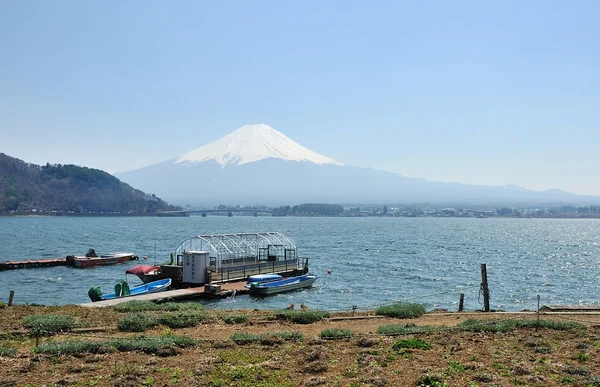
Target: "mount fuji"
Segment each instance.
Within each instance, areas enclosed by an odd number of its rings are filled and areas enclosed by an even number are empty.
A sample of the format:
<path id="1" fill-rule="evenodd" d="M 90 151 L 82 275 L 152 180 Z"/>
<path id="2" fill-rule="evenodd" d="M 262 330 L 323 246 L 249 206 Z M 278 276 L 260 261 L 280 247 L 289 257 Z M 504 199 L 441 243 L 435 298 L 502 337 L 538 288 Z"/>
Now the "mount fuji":
<path id="1" fill-rule="evenodd" d="M 352 203 L 390 203 L 487 204 L 494 205 L 549 203 L 588 204 L 600 201 L 600 197 L 582 196 L 558 190 L 538 191 L 529 190 L 514 186 L 486 186 L 433 182 L 418 178 L 409 178 L 399 174 L 366 168 L 349 166 L 305 148 L 266 124 L 244 126 L 217 140 L 186 153 L 174 159 L 135 170 L 116 174 L 118 178 L 137 188 L 154 194 L 172 203 L 208 206 L 219 204 L 266 205 L 294 204 L 309 202 Z"/>

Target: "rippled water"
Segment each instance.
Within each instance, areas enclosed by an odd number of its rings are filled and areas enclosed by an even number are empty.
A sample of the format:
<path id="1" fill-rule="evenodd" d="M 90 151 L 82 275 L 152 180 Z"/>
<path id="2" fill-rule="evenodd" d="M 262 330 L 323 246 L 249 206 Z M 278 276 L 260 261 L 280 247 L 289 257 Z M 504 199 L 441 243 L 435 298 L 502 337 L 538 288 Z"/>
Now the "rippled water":
<path id="1" fill-rule="evenodd" d="M 279 308 L 292 303 L 304 303 L 313 308 L 338 309 L 363 308 L 396 300 L 409 300 L 424 304 L 427 309 L 440 308 L 456 310 L 460 293 L 465 293 L 465 309 L 479 309 L 480 264 L 486 262 L 493 309 L 513 310 L 536 309 L 538 294 L 542 304 L 583 304 L 600 303 L 600 220 L 432 218 L 349 218 L 243 217 L 135 218 L 11 217 L 0 219 L 0 260 L 17 260 L 83 254 L 91 247 L 100 253 L 127 251 L 149 258 L 146 263 L 164 263 L 180 242 L 195 234 L 278 231 L 292 238 L 297 243 L 299 255 L 310 257 L 310 270 L 321 275 L 314 288 L 261 299 L 245 296 L 206 303 L 215 308 Z M 7 302 L 9 290 L 15 290 L 15 303 L 63 304 L 88 302 L 87 291 L 93 286 L 100 286 L 107 291 L 119 280 L 125 279 L 125 270 L 140 262 L 131 262 L 120 265 L 82 269 L 64 267 L 29 269 L 0 272 L 0 300 Z M 135 276 L 127 276 L 132 287 L 140 282 Z"/>

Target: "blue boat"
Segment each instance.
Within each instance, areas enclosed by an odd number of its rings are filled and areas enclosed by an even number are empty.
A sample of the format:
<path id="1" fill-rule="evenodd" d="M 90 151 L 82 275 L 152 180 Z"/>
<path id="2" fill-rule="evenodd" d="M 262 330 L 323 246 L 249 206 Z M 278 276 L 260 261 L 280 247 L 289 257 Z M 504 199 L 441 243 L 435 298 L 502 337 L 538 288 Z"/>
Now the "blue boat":
<path id="1" fill-rule="evenodd" d="M 92 301 L 96 301 L 112 299 L 147 294 L 160 292 L 168 289 L 172 281 L 170 277 L 163 279 L 151 282 L 134 287 L 130 289 L 126 281 L 119 282 L 115 286 L 115 292 L 113 293 L 102 294 L 100 287 L 94 287 L 89 290 L 88 294 Z"/>
<path id="2" fill-rule="evenodd" d="M 283 279 L 282 275 L 276 274 L 259 274 L 257 275 L 253 275 L 249 277 L 248 278 L 247 283 L 246 285 L 259 282 L 266 282 Z"/>
<path id="3" fill-rule="evenodd" d="M 313 284 L 319 277 L 318 275 L 309 273 L 304 275 L 276 280 L 248 283 L 244 286 L 249 289 L 251 294 L 263 296 L 275 294 L 305 288 L 311 287 Z"/>

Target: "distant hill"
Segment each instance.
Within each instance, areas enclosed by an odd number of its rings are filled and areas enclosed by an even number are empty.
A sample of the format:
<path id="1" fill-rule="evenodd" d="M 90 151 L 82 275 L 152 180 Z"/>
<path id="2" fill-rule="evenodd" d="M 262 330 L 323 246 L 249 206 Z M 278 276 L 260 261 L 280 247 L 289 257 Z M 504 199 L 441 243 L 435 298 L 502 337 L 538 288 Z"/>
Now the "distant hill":
<path id="1" fill-rule="evenodd" d="M 117 178 L 103 171 L 72 165 L 49 165 L 41 166 L 27 163 L 16 158 L 0 153 L 0 213 L 15 212 L 28 212 L 73 213 L 117 213 L 124 214 L 129 213 L 142 214 L 177 209 L 154 195 L 149 195 L 122 182 Z"/>
<path id="2" fill-rule="evenodd" d="M 184 154 L 174 159 L 116 175 L 122 180 L 148 192 L 152 192 L 174 203 L 208 206 L 224 203 L 234 203 L 242 205 L 281 205 L 306 202 L 327 203 L 427 203 L 437 205 L 491 205 L 495 206 L 518 205 L 564 204 L 581 205 L 600 204 L 600 196 L 584 196 L 558 190 L 534 191 L 511 185 L 501 186 L 489 186 L 436 182 L 418 178 L 412 178 L 389 172 L 346 165 L 304 147 L 272 128 L 264 124 L 244 126 L 220 139 Z"/>

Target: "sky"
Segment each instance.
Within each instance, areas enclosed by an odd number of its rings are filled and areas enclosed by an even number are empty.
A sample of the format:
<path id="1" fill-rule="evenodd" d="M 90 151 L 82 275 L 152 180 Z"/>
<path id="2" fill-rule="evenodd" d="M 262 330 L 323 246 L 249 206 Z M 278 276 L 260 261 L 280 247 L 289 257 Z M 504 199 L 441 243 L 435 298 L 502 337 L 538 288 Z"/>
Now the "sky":
<path id="1" fill-rule="evenodd" d="M 115 173 L 171 159 L 221 137 L 246 124 L 266 123 L 302 145 L 345 164 L 375 168 L 436 181 L 491 185 L 513 184 L 534 190 L 559 189 L 582 194 L 600 195 L 600 4 L 597 0 L 561 1 L 234 1 L 62 1 L 0 0 L 0 152 L 36 164 L 55 163 L 83 165 Z"/>

